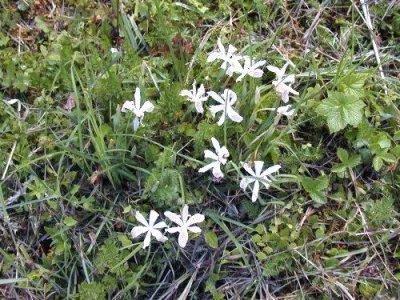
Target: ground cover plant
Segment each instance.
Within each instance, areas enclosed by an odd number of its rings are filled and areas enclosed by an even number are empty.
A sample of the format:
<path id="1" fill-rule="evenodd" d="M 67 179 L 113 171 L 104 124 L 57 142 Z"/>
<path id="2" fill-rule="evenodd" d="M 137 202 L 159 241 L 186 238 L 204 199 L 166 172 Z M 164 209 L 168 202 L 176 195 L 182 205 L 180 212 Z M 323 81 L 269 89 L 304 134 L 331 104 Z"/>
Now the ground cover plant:
<path id="1" fill-rule="evenodd" d="M 399 236 L 400 80 L 400 6 L 398 1 L 313 1 L 224 0 L 218 1 L 123 0 L 103 1 L 73 0 L 0 0 L 0 297 L 6 299 L 394 299 L 399 298 L 400 262 Z"/>

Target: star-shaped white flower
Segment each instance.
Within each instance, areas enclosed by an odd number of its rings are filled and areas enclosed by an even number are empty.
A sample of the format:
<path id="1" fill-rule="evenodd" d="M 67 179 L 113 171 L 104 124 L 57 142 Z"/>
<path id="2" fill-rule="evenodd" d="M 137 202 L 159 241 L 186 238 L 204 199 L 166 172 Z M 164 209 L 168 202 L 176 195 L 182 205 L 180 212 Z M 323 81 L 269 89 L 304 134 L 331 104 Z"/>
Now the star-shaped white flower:
<path id="1" fill-rule="evenodd" d="M 213 91 L 208 92 L 208 95 L 212 97 L 216 101 L 221 104 L 213 105 L 209 107 L 211 113 L 215 118 L 216 113 L 222 111 L 222 114 L 217 123 L 220 127 L 225 121 L 226 117 L 230 119 L 235 122 L 240 122 L 244 119 L 235 111 L 232 106 L 233 106 L 237 100 L 237 96 L 235 92 L 229 89 L 225 89 L 222 95 L 220 95 Z"/>
<path id="2" fill-rule="evenodd" d="M 276 91 L 280 96 L 283 102 L 286 103 L 289 101 L 289 93 L 292 93 L 294 95 L 298 95 L 299 93 L 292 88 L 291 85 L 295 82 L 295 78 L 294 75 L 285 75 L 286 70 L 289 64 L 289 62 L 288 62 L 280 69 L 277 67 L 271 65 L 267 66 L 267 69 L 272 72 L 276 74 L 276 78 L 272 83 L 274 86 Z"/>
<path id="3" fill-rule="evenodd" d="M 263 73 L 263 70 L 259 68 L 266 64 L 265 60 L 258 61 L 254 61 L 253 59 L 248 56 L 243 56 L 244 62 L 242 67 L 242 64 L 238 61 L 234 61 L 228 69 L 227 74 L 231 77 L 233 73 L 237 73 L 240 74 L 236 81 L 237 82 L 241 81 L 247 74 L 251 77 L 258 78 L 262 77 Z"/>
<path id="4" fill-rule="evenodd" d="M 289 105 L 279 107 L 276 109 L 277 113 L 281 115 L 285 115 L 287 117 L 293 116 L 295 111 L 295 110 L 290 108 L 292 107 L 289 103 Z"/>
<path id="5" fill-rule="evenodd" d="M 193 226 L 194 224 L 203 222 L 205 218 L 204 215 L 198 213 L 191 216 L 188 211 L 188 205 L 184 205 L 181 212 L 181 217 L 177 214 L 167 211 L 163 214 L 170 220 L 179 226 L 168 228 L 166 231 L 170 233 L 179 233 L 178 239 L 178 243 L 180 247 L 184 248 L 186 246 L 188 239 L 188 231 L 195 233 L 201 233 L 201 228 L 197 226 Z"/>
<path id="6" fill-rule="evenodd" d="M 169 239 L 163 235 L 160 229 L 167 227 L 166 223 L 162 221 L 157 223 L 156 222 L 159 215 L 156 211 L 152 210 L 151 209 L 149 217 L 149 222 L 147 222 L 143 215 L 137 211 L 135 216 L 137 221 L 141 223 L 144 226 L 136 226 L 131 230 L 131 234 L 133 238 L 135 238 L 144 233 L 146 233 L 143 244 L 143 250 L 150 245 L 151 237 L 152 235 L 157 241 L 164 242 Z"/>
<path id="7" fill-rule="evenodd" d="M 282 167 L 279 165 L 274 165 L 268 168 L 263 171 L 263 167 L 264 163 L 263 161 L 254 161 L 254 172 L 247 162 L 243 164 L 244 169 L 250 174 L 247 176 L 243 177 L 240 183 L 240 187 L 245 191 L 249 184 L 254 183 L 253 187 L 251 200 L 254 202 L 258 199 L 260 187 L 261 182 L 267 190 L 270 186 L 270 184 L 275 178 L 271 175 L 277 171 Z"/>
<path id="8" fill-rule="evenodd" d="M 207 61 L 208 62 L 212 62 L 218 59 L 223 61 L 220 68 L 226 70 L 228 66 L 241 59 L 240 55 L 236 54 L 237 49 L 232 45 L 228 45 L 228 47 L 226 51 L 225 48 L 222 43 L 220 38 L 218 38 L 217 43 L 217 50 L 212 51 L 208 56 Z"/>
<path id="9" fill-rule="evenodd" d="M 141 105 L 141 101 L 140 90 L 137 86 L 135 92 L 134 97 L 134 101 L 125 101 L 123 105 L 121 110 L 122 112 L 126 112 L 128 110 L 132 112 L 135 116 L 135 118 L 133 121 L 133 127 L 135 131 L 136 131 L 142 122 L 145 113 L 148 112 L 152 112 L 154 108 L 154 105 L 149 101 L 145 101 L 142 107 Z"/>
<path id="10" fill-rule="evenodd" d="M 211 169 L 212 169 L 213 176 L 217 178 L 221 178 L 225 177 L 221 170 L 221 165 L 225 165 L 227 163 L 227 159 L 229 156 L 229 152 L 225 146 L 221 147 L 218 141 L 213 137 L 211 139 L 212 144 L 215 149 L 215 153 L 210 150 L 205 150 L 204 153 L 205 158 L 208 158 L 214 161 L 199 169 L 199 173 L 203 173 Z"/>
<path id="11" fill-rule="evenodd" d="M 203 102 L 207 101 L 208 97 L 208 96 L 205 91 L 204 85 L 202 83 L 198 89 L 196 89 L 196 81 L 194 81 L 193 84 L 193 89 L 191 90 L 183 90 L 180 92 L 180 96 L 188 97 L 187 98 L 187 100 L 194 103 L 197 112 L 199 113 L 203 113 L 204 111 L 203 106 Z"/>

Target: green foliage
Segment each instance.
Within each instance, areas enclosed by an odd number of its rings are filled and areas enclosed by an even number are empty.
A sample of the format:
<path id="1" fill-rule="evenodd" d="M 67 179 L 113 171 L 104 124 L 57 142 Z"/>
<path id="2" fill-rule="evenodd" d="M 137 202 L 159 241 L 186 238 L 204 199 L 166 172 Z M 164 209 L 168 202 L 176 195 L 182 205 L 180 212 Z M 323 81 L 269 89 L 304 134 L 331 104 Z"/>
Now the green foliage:
<path id="1" fill-rule="evenodd" d="M 400 142 L 399 80 L 396 76 L 400 14 L 399 8 L 386 1 L 368 5 L 385 78 L 381 78 L 362 10 L 350 3 L 322 3 L 313 0 L 302 6 L 295 1 L 192 0 L 188 1 L 91 1 L 85 0 L 53 1 L 18 1 L 0 0 L 0 252 L 1 294 L 3 298 L 47 298 L 52 294 L 60 298 L 97 299 L 175 299 L 188 293 L 187 298 L 251 298 L 310 298 L 347 297 L 371 299 L 375 297 L 393 298 L 399 287 L 398 215 Z M 173 237 L 163 244 L 156 242 L 142 250 L 140 238 L 133 240 L 129 232 L 137 222 L 134 211 L 158 210 L 162 219 L 164 210 L 179 211 L 184 203 L 190 204 L 190 213 L 201 212 L 206 215 L 199 238 L 182 250 Z M 233 89 L 239 97 L 235 107 L 244 118 L 242 123 L 218 126 L 207 108 L 215 102 L 209 98 L 204 114 L 196 114 L 193 105 L 178 93 L 183 89 L 190 89 L 194 80 L 209 90 Z M 243 54 L 266 61 L 261 79 L 246 77 L 241 83 L 226 75 L 218 63 L 207 63 L 207 54 L 214 49 L 218 38 L 236 47 Z M 239 163 L 256 160 L 282 165 L 274 185 L 262 191 L 264 201 L 250 202 L 239 186 L 242 170 Z M 293 87 L 299 94 L 288 101 L 297 112 L 292 118 L 278 117 L 273 109 L 283 105 L 272 83 L 273 75 L 265 66 L 271 64 L 281 67 L 289 59 L 293 64 L 286 73 L 296 75 Z M 227 145 L 230 155 L 221 181 L 198 173 L 212 136 Z M 155 110 L 144 117 L 142 126 L 135 132 L 132 127 L 133 114 L 121 112 L 122 102 L 132 99 L 135 87 L 141 87 L 142 98 L 155 104 Z M 268 297 L 263 293 L 266 281 L 270 288 Z M 207 218 L 207 208 L 219 218 Z M 318 11 L 318 22 L 308 35 Z"/>
<path id="2" fill-rule="evenodd" d="M 86 300 L 91 300 L 106 299 L 106 295 L 105 286 L 100 283 L 94 282 L 89 283 L 85 282 L 85 283 L 80 284 L 79 289 L 78 299 L 83 300 L 88 299 Z"/>
<path id="3" fill-rule="evenodd" d="M 338 148 L 337 151 L 337 155 L 340 160 L 340 163 L 336 164 L 332 167 L 331 171 L 337 173 L 342 176 L 343 176 L 346 171 L 352 169 L 357 166 L 361 163 L 361 156 L 356 154 L 350 155 L 349 154 L 346 150 L 342 148 Z"/>
<path id="4" fill-rule="evenodd" d="M 316 178 L 306 177 L 308 176 L 305 176 L 301 177 L 301 183 L 305 191 L 306 191 L 317 206 L 326 203 L 327 199 L 326 198 L 326 189 L 328 188 L 329 184 L 329 178 L 326 176 L 320 176 Z"/>
<path id="5" fill-rule="evenodd" d="M 362 120 L 363 114 L 363 109 L 365 106 L 364 102 L 354 95 L 341 92 L 328 92 L 328 97 L 317 107 L 316 112 L 325 117 L 329 128 L 330 132 L 333 133 L 337 132 L 343 129 L 348 125 L 356 126 L 359 125 Z"/>

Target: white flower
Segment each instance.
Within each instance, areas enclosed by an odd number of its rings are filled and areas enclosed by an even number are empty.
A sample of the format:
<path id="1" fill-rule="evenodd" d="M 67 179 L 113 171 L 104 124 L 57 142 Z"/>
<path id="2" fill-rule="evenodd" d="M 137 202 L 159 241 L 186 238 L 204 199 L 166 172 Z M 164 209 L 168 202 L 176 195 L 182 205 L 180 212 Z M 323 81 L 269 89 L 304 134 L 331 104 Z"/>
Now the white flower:
<path id="1" fill-rule="evenodd" d="M 254 202 L 258 199 L 260 187 L 261 182 L 267 190 L 270 186 L 270 184 L 274 178 L 271 174 L 276 172 L 282 167 L 279 165 L 274 165 L 270 167 L 263 171 L 263 167 L 264 163 L 263 161 L 254 161 L 254 172 L 251 168 L 248 163 L 243 164 L 244 169 L 251 175 L 243 177 L 240 183 L 240 187 L 245 191 L 249 184 L 254 183 L 253 188 L 251 201 Z"/>
<path id="2" fill-rule="evenodd" d="M 218 59 L 222 60 L 223 62 L 221 65 L 221 69 L 227 69 L 229 63 L 229 65 L 230 65 L 237 61 L 241 59 L 241 55 L 235 54 L 237 50 L 233 45 L 228 45 L 228 49 L 226 50 L 222 43 L 220 38 L 218 38 L 217 43 L 217 45 L 218 49 L 213 51 L 208 55 L 207 62 L 212 62 Z"/>
<path id="3" fill-rule="evenodd" d="M 16 98 L 8 100 L 2 100 L 5 102 L 10 105 L 12 105 L 16 103 L 17 103 L 17 111 L 19 112 L 21 111 L 21 107 L 22 105 L 20 100 L 18 99 L 14 99 Z"/>
<path id="4" fill-rule="evenodd" d="M 154 106 L 151 102 L 147 101 L 144 102 L 143 106 L 140 106 L 141 98 L 140 93 L 140 89 L 137 87 L 135 91 L 134 97 L 134 101 L 126 101 L 123 105 L 121 110 L 122 112 L 126 112 L 128 110 L 132 112 L 135 116 L 135 118 L 133 122 L 133 127 L 135 131 L 137 130 L 141 123 L 146 112 L 152 112 L 154 108 Z"/>
<path id="5" fill-rule="evenodd" d="M 299 93 L 292 88 L 290 85 L 294 83 L 295 79 L 294 75 L 285 75 L 286 70 L 289 64 L 289 62 L 288 62 L 280 69 L 277 67 L 271 65 L 267 66 L 267 69 L 272 72 L 276 74 L 276 79 L 271 83 L 274 85 L 276 92 L 280 95 L 283 102 L 286 103 L 289 101 L 289 93 L 292 93 L 294 95 L 298 95 Z"/>
<path id="6" fill-rule="evenodd" d="M 204 153 L 205 158 L 208 158 L 214 161 L 205 166 L 199 169 L 199 173 L 203 173 L 211 169 L 212 169 L 213 176 L 217 178 L 221 178 L 224 177 L 224 176 L 220 168 L 221 164 L 225 165 L 229 156 L 229 152 L 225 146 L 221 147 L 220 146 L 219 142 L 213 137 L 212 136 L 211 141 L 215 149 L 215 153 L 210 150 L 205 150 Z"/>
<path id="7" fill-rule="evenodd" d="M 195 233 L 200 233 L 201 231 L 200 227 L 192 225 L 203 222 L 205 218 L 203 214 L 196 214 L 192 216 L 188 213 L 188 205 L 184 205 L 182 209 L 181 216 L 177 214 L 167 211 L 163 214 L 170 220 L 179 226 L 168 228 L 166 231 L 170 233 L 179 233 L 178 239 L 178 243 L 180 247 L 184 248 L 186 246 L 188 239 L 188 231 Z"/>
<path id="8" fill-rule="evenodd" d="M 289 103 L 289 105 L 278 107 L 276 110 L 278 114 L 287 116 L 288 117 L 292 116 L 293 115 L 294 115 L 295 110 L 293 109 L 291 109 L 291 105 Z"/>
<path id="9" fill-rule="evenodd" d="M 162 242 L 164 242 L 169 239 L 163 235 L 159 229 L 167 227 L 166 223 L 164 222 L 155 223 L 159 215 L 156 211 L 152 210 L 151 209 L 149 217 L 149 222 L 147 222 L 143 215 L 137 211 L 135 216 L 138 222 L 144 225 L 142 226 L 136 226 L 132 229 L 131 234 L 133 238 L 135 238 L 142 234 L 147 232 L 143 244 L 143 250 L 150 245 L 151 236 L 157 239 L 155 240 Z"/>
<path id="10" fill-rule="evenodd" d="M 234 61 L 228 69 L 227 73 L 230 77 L 234 73 L 238 73 L 241 75 L 236 79 L 236 83 L 237 82 L 241 81 L 247 74 L 251 77 L 258 78 L 262 77 L 263 73 L 263 70 L 259 69 L 267 62 L 264 60 L 258 61 L 255 61 L 248 56 L 244 56 L 243 58 L 244 60 L 243 67 L 239 61 Z"/>
<path id="11" fill-rule="evenodd" d="M 224 123 L 226 116 L 230 119 L 235 122 L 241 122 L 243 119 L 237 112 L 233 110 L 232 106 L 237 100 L 237 96 L 235 92 L 229 89 L 225 89 L 223 94 L 219 95 L 213 91 L 208 92 L 208 95 L 212 97 L 216 101 L 221 104 L 209 106 L 212 116 L 215 117 L 216 113 L 222 111 L 222 115 L 217 123 L 220 127 Z"/>
<path id="12" fill-rule="evenodd" d="M 180 96 L 184 96 L 187 97 L 187 100 L 194 103 L 197 112 L 202 113 L 204 112 L 203 106 L 203 102 L 207 101 L 208 97 L 209 96 L 205 93 L 205 89 L 203 84 L 200 85 L 199 89 L 196 89 L 196 81 L 194 81 L 193 84 L 193 89 L 191 90 L 183 90 L 180 92 Z"/>
<path id="13" fill-rule="evenodd" d="M 116 48 L 110 48 L 110 52 L 113 54 L 119 53 L 119 50 Z"/>

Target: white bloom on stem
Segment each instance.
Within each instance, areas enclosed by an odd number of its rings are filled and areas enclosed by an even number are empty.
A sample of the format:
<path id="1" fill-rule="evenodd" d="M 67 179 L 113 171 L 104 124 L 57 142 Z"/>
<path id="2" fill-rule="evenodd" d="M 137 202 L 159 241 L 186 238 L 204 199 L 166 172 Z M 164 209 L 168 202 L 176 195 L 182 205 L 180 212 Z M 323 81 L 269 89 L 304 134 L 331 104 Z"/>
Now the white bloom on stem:
<path id="1" fill-rule="evenodd" d="M 249 175 L 242 178 L 240 183 L 240 187 L 245 191 L 249 184 L 254 183 L 252 191 L 252 195 L 251 199 L 253 203 L 259 198 L 260 183 L 262 183 L 267 190 L 270 186 L 270 184 L 275 178 L 271 175 L 277 171 L 282 167 L 279 165 L 274 165 L 268 168 L 263 171 L 263 167 L 264 163 L 263 161 L 254 161 L 254 171 L 247 162 L 242 165 Z"/>
<path id="2" fill-rule="evenodd" d="M 217 50 L 212 51 L 208 56 L 207 61 L 208 62 L 212 62 L 218 59 L 223 61 L 220 68 L 226 70 L 228 66 L 241 59 L 240 55 L 236 54 L 237 49 L 232 45 L 228 45 L 228 47 L 226 51 L 225 48 L 222 43 L 220 38 L 218 38 L 217 43 Z"/>
<path id="3" fill-rule="evenodd" d="M 261 68 L 266 62 L 265 60 L 257 61 L 254 60 L 248 56 L 243 56 L 244 62 L 242 67 L 242 64 L 238 61 L 234 61 L 228 69 L 227 73 L 230 77 L 234 73 L 236 73 L 240 74 L 236 81 L 237 82 L 241 81 L 247 74 L 251 77 L 256 78 L 261 78 L 263 74 L 263 70 Z"/>
<path id="4" fill-rule="evenodd" d="M 5 100 L 3 101 L 5 102 L 10 105 L 10 106 L 15 104 L 16 102 L 17 104 L 17 111 L 19 112 L 21 111 L 21 107 L 22 105 L 20 100 L 18 99 L 17 99 L 13 98 L 15 99 Z"/>
<path id="5" fill-rule="evenodd" d="M 180 96 L 188 97 L 187 98 L 187 100 L 194 103 L 197 112 L 199 113 L 203 113 L 204 111 L 203 106 L 203 102 L 207 101 L 208 97 L 208 96 L 205 91 L 204 85 L 202 83 L 198 89 L 196 89 L 196 81 L 194 81 L 192 90 L 183 90 L 180 92 Z"/>
<path id="6" fill-rule="evenodd" d="M 289 101 L 289 93 L 292 93 L 294 95 L 299 95 L 299 93 L 292 88 L 291 85 L 295 82 L 295 78 L 294 75 L 285 75 L 286 70 L 288 66 L 290 63 L 288 62 L 280 69 L 277 67 L 271 65 L 267 66 L 267 69 L 272 72 L 275 73 L 276 77 L 274 81 L 272 83 L 274 86 L 276 91 L 280 96 L 283 102 L 286 103 Z"/>
<path id="7" fill-rule="evenodd" d="M 295 111 L 295 110 L 290 108 L 292 107 L 289 103 L 289 105 L 279 107 L 276 109 L 277 113 L 281 115 L 285 115 L 287 117 L 293 116 Z"/>
<path id="8" fill-rule="evenodd" d="M 227 159 L 229 156 L 229 152 L 225 146 L 221 147 L 218 141 L 213 137 L 212 136 L 211 141 L 215 150 L 215 152 L 214 152 L 210 150 L 205 150 L 204 153 L 205 158 L 208 158 L 214 161 L 199 169 L 199 173 L 203 173 L 211 169 L 212 169 L 213 176 L 217 178 L 221 178 L 225 177 L 221 170 L 221 165 L 225 165 L 227 163 Z"/>
<path id="9" fill-rule="evenodd" d="M 203 222 L 205 218 L 204 215 L 198 213 L 191 216 L 188 211 L 188 205 L 184 205 L 181 212 L 181 215 L 176 214 L 169 211 L 165 211 L 164 215 L 173 222 L 179 226 L 168 228 L 166 231 L 169 233 L 179 233 L 178 239 L 178 243 L 180 247 L 184 248 L 187 243 L 189 238 L 188 235 L 188 231 L 195 233 L 201 233 L 201 228 L 197 226 L 193 226 L 194 224 Z"/>
<path id="10" fill-rule="evenodd" d="M 125 101 L 123 105 L 121 110 L 122 112 L 126 112 L 128 110 L 132 112 L 135 116 L 135 118 L 133 121 L 133 127 L 135 131 L 136 131 L 142 122 L 145 113 L 148 112 L 152 112 L 154 108 L 154 105 L 149 101 L 145 101 L 142 107 L 141 104 L 141 99 L 140 90 L 137 86 L 135 92 L 134 97 L 134 101 Z"/>
<path id="11" fill-rule="evenodd" d="M 164 242 L 169 239 L 163 235 L 160 229 L 167 227 L 166 223 L 162 221 L 157 223 L 156 222 L 159 215 L 156 211 L 152 210 L 151 209 L 149 217 L 149 222 L 147 222 L 143 215 L 137 211 L 135 216 L 137 221 L 141 223 L 144 226 L 136 226 L 131 230 L 131 234 L 133 238 L 135 238 L 142 234 L 146 233 L 143 244 L 143 250 L 150 245 L 151 237 L 152 235 L 157 241 Z"/>
<path id="12" fill-rule="evenodd" d="M 211 114 L 215 117 L 216 113 L 221 112 L 223 113 L 217 123 L 220 127 L 225 121 L 226 117 L 230 119 L 235 122 L 240 122 L 244 119 L 235 111 L 232 106 L 233 106 L 237 100 L 237 96 L 235 92 L 229 89 L 225 89 L 223 93 L 220 95 L 213 91 L 208 92 L 208 95 L 212 97 L 216 101 L 220 104 L 216 105 L 213 105 L 209 107 Z"/>

